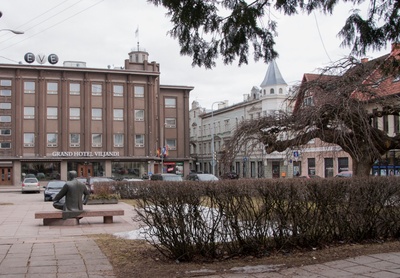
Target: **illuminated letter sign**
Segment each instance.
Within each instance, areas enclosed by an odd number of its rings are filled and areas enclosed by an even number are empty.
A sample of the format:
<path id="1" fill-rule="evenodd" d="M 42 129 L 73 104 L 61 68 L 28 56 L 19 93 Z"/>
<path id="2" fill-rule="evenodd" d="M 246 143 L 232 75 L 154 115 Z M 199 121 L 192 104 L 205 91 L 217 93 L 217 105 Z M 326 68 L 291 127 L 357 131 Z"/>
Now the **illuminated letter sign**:
<path id="1" fill-rule="evenodd" d="M 37 58 L 38 63 L 43 64 L 45 63 L 46 59 L 46 55 L 44 54 L 39 54 L 38 53 Z"/>
<path id="2" fill-rule="evenodd" d="M 48 62 L 51 64 L 56 64 L 58 61 L 58 56 L 55 54 L 50 54 L 48 57 Z"/>

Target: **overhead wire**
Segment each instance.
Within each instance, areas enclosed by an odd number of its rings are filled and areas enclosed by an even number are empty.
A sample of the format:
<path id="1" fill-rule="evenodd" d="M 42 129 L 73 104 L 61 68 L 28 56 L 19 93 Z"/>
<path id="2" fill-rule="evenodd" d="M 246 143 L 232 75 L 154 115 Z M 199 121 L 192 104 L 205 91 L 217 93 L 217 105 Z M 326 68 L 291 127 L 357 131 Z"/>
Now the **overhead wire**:
<path id="1" fill-rule="evenodd" d="M 320 31 L 318 22 L 317 18 L 315 14 L 315 12 L 313 12 L 313 13 L 315 20 L 317 29 L 320 39 L 321 42 L 326 55 L 327 55 L 328 58 L 331 63 L 332 61 L 326 49 L 322 36 Z"/>

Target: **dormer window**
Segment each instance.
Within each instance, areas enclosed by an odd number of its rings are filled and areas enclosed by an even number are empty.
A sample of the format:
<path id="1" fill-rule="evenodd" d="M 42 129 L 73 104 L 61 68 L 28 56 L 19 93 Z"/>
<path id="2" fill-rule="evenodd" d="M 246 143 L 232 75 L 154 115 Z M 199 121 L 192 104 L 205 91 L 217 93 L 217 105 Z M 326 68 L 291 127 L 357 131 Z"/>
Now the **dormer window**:
<path id="1" fill-rule="evenodd" d="M 270 94 L 274 94 L 274 89 L 272 87 L 270 90 Z"/>

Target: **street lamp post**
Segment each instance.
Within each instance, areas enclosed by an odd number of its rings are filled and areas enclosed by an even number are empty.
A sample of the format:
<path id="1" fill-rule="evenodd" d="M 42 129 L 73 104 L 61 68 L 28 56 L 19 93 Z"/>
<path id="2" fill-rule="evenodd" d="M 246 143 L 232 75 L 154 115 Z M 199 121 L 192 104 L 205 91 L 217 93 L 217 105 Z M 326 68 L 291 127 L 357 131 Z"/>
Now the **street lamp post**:
<path id="1" fill-rule="evenodd" d="M 214 142 L 214 125 L 213 112 L 213 108 L 214 104 L 223 104 L 223 102 L 219 101 L 212 103 L 211 110 L 211 122 L 212 126 L 211 133 L 212 131 L 211 138 L 211 146 L 212 164 L 212 174 L 215 175 L 215 166 L 216 162 L 214 157 L 215 153 Z"/>

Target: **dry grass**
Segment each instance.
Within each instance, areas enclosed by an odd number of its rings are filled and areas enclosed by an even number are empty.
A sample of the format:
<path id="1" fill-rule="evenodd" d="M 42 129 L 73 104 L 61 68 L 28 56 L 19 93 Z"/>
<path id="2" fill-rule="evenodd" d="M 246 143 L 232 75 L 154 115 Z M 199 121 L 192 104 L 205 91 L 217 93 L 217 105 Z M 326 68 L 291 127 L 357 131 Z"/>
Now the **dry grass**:
<path id="1" fill-rule="evenodd" d="M 317 250 L 296 250 L 289 252 L 276 252 L 261 258 L 250 257 L 240 258 L 235 258 L 224 261 L 181 263 L 168 260 L 160 255 L 156 249 L 146 242 L 142 240 L 130 240 L 118 238 L 111 235 L 95 235 L 93 237 L 98 245 L 114 267 L 114 271 L 118 278 L 135 277 L 197 277 L 201 277 L 200 271 L 208 270 L 212 274 L 229 273 L 231 268 L 235 267 L 257 265 L 282 265 L 281 268 L 293 267 L 343 259 L 363 255 L 388 252 L 400 252 L 400 242 L 396 241 L 376 243 L 356 244 L 346 244 L 334 246 L 326 246 L 325 248 Z M 206 275 L 203 271 L 202 275 Z"/>

